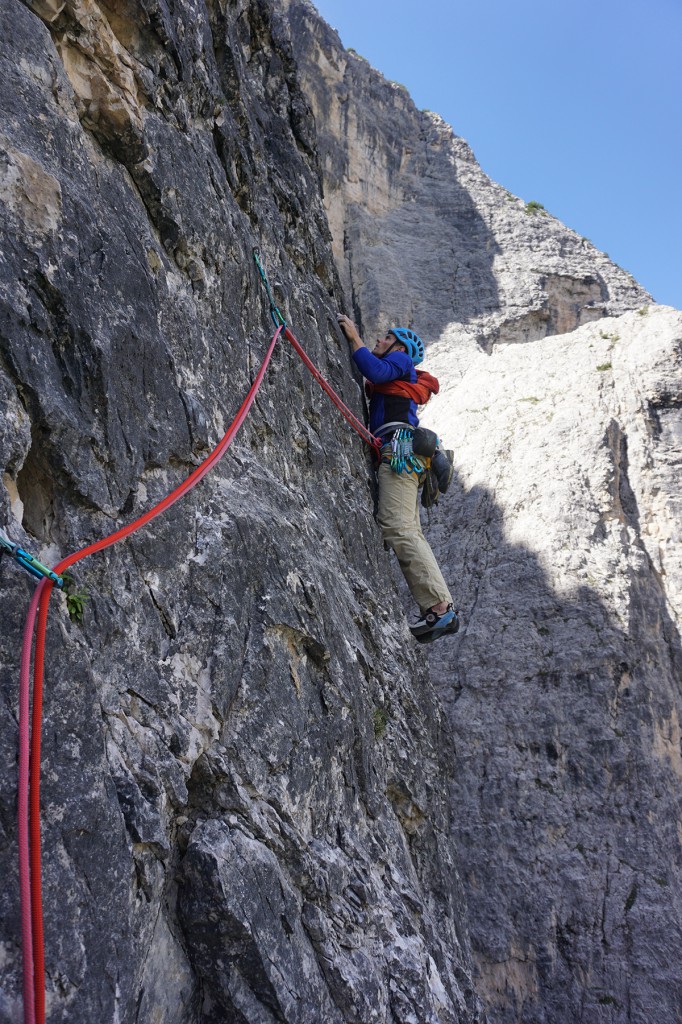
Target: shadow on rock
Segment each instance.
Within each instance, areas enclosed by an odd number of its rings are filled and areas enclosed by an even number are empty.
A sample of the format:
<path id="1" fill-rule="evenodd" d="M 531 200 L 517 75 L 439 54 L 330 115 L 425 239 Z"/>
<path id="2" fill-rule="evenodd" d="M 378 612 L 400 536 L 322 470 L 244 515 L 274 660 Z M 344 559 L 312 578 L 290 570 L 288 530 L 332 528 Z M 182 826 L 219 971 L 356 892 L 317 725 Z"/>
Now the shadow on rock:
<path id="1" fill-rule="evenodd" d="M 493 1024 L 641 1021 L 678 1022 L 682 1011 L 677 954 L 682 938 L 682 819 L 679 709 L 682 660 L 680 634 L 670 614 L 663 588 L 641 542 L 630 559 L 628 621 L 621 621 L 589 585 L 557 592 L 533 551 L 507 541 L 503 514 L 489 490 L 476 486 L 437 514 L 440 555 L 456 570 L 455 586 L 464 624 L 458 637 L 434 647 L 430 665 L 449 718 L 455 744 L 454 833 L 463 871 L 480 995 Z M 629 516 L 639 519 L 633 493 L 628 491 Z"/>

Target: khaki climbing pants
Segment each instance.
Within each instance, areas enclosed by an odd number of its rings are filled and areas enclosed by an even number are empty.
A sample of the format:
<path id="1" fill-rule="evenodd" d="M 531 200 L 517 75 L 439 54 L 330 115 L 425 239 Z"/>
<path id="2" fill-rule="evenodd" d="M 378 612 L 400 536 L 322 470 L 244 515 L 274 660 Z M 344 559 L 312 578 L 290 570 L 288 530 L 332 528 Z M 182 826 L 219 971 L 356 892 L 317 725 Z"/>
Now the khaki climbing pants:
<path id="1" fill-rule="evenodd" d="M 452 598 L 432 551 L 422 532 L 418 503 L 420 476 L 415 473 L 396 474 L 386 462 L 379 466 L 379 495 L 377 520 L 384 541 L 394 550 L 411 594 L 423 613 L 443 601 L 451 603 Z"/>

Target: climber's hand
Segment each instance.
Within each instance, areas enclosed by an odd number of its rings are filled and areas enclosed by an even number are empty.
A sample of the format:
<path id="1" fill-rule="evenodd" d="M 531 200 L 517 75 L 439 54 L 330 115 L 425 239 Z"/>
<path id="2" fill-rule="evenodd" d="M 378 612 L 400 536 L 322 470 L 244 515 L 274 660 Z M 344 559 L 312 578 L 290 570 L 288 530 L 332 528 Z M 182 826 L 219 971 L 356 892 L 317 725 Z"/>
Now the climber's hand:
<path id="1" fill-rule="evenodd" d="M 336 318 L 339 325 L 345 334 L 348 341 L 352 344 L 354 348 L 362 345 L 363 344 L 356 326 L 354 322 L 349 317 L 344 314 L 337 314 Z"/>

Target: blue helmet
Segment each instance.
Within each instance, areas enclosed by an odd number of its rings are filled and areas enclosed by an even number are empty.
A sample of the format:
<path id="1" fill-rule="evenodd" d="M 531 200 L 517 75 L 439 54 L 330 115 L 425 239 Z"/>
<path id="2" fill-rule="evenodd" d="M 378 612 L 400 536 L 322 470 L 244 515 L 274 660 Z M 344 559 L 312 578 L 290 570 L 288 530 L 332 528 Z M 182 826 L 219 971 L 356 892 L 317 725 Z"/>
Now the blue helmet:
<path id="1" fill-rule="evenodd" d="M 393 334 L 397 341 L 404 345 L 410 358 L 415 366 L 423 361 L 425 352 L 424 345 L 419 336 L 410 329 L 402 328 L 390 328 L 388 333 Z"/>

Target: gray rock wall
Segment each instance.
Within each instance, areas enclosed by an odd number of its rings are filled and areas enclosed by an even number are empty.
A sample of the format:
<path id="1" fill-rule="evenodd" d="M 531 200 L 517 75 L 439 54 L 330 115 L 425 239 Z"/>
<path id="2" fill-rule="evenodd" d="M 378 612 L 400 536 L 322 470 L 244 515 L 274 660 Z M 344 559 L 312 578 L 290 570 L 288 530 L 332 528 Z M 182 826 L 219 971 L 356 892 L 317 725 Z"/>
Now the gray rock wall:
<path id="1" fill-rule="evenodd" d="M 682 765 L 679 722 L 682 709 L 680 478 L 682 447 L 679 431 L 682 390 L 682 313 L 653 307 L 583 328 L 569 335 L 501 348 L 490 356 L 449 336 L 433 347 L 431 369 L 449 381 L 446 397 L 425 418 L 456 446 L 457 479 L 454 493 L 434 517 L 432 537 L 457 591 L 465 624 L 460 636 L 432 659 L 432 674 L 448 712 L 457 751 L 453 800 L 457 852 L 462 858 L 478 977 L 477 988 L 493 1021 L 676 1022 L 682 1014 L 682 986 L 675 950 L 682 936 L 682 905 L 679 898 L 682 861 Z"/>
<path id="2" fill-rule="evenodd" d="M 428 344 L 427 366 L 444 385 L 424 417 L 455 451 L 456 485 L 432 518 L 430 537 L 463 613 L 461 635 L 430 650 L 431 673 L 445 706 L 456 749 L 453 839 L 462 864 L 479 993 L 492 1022 L 677 1022 L 682 1016 L 682 984 L 676 956 L 682 925 L 679 883 L 682 836 L 680 718 L 682 667 L 680 643 L 681 524 L 679 477 L 682 454 L 679 413 L 682 379 L 680 314 L 652 306 L 646 292 L 587 241 L 485 178 L 467 146 L 434 114 L 417 111 L 406 91 L 342 48 L 336 32 L 319 23 L 309 5 L 290 0 L 299 56 L 320 135 L 325 197 L 339 266 L 367 338 L 396 321 L 415 326 Z"/>
<path id="3" fill-rule="evenodd" d="M 429 345 L 428 365 L 444 385 L 424 416 L 456 451 L 457 481 L 431 519 L 430 535 L 463 612 L 459 637 L 416 652 L 403 621 L 400 575 L 377 541 L 368 457 L 286 344 L 280 345 L 249 419 L 221 464 L 190 496 L 141 534 L 76 568 L 77 582 L 89 595 L 83 625 L 71 622 L 62 597 L 54 596 L 49 631 L 42 784 L 48 1020 L 174 1022 L 431 1022 L 672 1024 L 682 1017 L 680 978 L 681 751 L 680 314 L 653 306 L 642 288 L 586 240 L 488 180 L 463 140 L 342 44 L 304 0 L 111 4 L 89 0 L 1 0 L 0 440 L 2 524 L 48 563 L 136 517 L 191 472 L 226 430 L 260 363 L 272 329 L 251 249 L 260 247 L 296 335 L 358 415 L 363 411 L 347 350 L 329 323 L 333 309 L 352 309 L 368 337 L 396 320 L 415 325 Z M 15 789 L 19 647 L 32 581 L 2 563 L 0 863 L 7 882 L 0 896 L 0 1021 L 21 1020 Z"/>
<path id="4" fill-rule="evenodd" d="M 412 648 L 374 523 L 367 457 L 289 347 L 281 343 L 249 420 L 220 466 L 184 501 L 135 538 L 78 566 L 77 582 L 90 595 L 82 626 L 70 621 L 62 598 L 54 596 L 48 638 L 42 787 L 47 1003 L 49 1021 L 192 1022 L 474 1021 L 479 1015 L 470 977 L 465 915 L 449 831 L 447 740 L 435 695 Z M 185 477 L 226 431 L 259 364 L 272 330 L 251 247 L 260 246 L 298 336 L 331 382 L 362 413 L 346 347 L 329 328 L 328 309 L 343 305 L 322 198 L 314 122 L 300 84 L 282 10 L 269 3 L 106 3 L 2 0 L 2 260 L 0 264 L 1 518 L 11 536 L 50 562 L 133 519 Z M 21 1020 L 16 814 L 17 689 L 21 631 L 33 583 L 10 565 L 2 564 L 1 876 L 0 1020 Z"/>
<path id="5" fill-rule="evenodd" d="M 361 57 L 344 49 L 336 32 L 319 19 L 312 5 L 304 0 L 288 0 L 301 74 L 317 123 L 325 199 L 338 267 L 357 314 L 369 338 L 396 321 L 419 329 L 430 342 L 454 321 L 487 349 L 500 342 L 521 342 L 568 331 L 582 324 L 640 306 L 650 298 L 636 282 L 590 243 L 543 210 L 526 209 L 528 204 L 488 178 L 477 163 L 470 148 L 435 112 L 417 110 L 405 87 L 387 80 Z"/>

